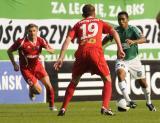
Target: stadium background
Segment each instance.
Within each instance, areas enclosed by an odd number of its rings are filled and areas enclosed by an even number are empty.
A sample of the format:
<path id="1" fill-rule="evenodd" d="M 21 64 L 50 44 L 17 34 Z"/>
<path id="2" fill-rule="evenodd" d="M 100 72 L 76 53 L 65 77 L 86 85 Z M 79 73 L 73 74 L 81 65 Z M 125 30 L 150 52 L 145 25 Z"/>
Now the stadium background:
<path id="1" fill-rule="evenodd" d="M 28 97 L 27 91 L 28 87 L 26 86 L 24 81 L 20 73 L 14 72 L 10 62 L 8 61 L 8 57 L 6 51 L 16 39 L 23 37 L 25 30 L 25 26 L 29 23 L 36 23 L 39 27 L 39 35 L 46 39 L 56 50 L 56 52 L 54 55 L 50 55 L 43 51 L 43 56 L 41 56 L 44 61 L 44 65 L 51 79 L 52 83 L 56 89 L 56 101 L 62 100 L 63 95 L 70 78 L 71 74 L 71 68 L 74 58 L 74 52 L 77 47 L 77 43 L 71 44 L 65 58 L 65 62 L 60 72 L 56 73 L 53 68 L 53 64 L 57 57 L 58 57 L 59 51 L 66 36 L 68 31 L 77 21 L 81 19 L 81 9 L 84 5 L 84 1 L 82 0 L 77 1 L 73 0 L 68 1 L 66 0 L 1 0 L 0 9 L 0 103 L 31 103 Z M 117 25 L 116 15 L 120 10 L 125 10 L 129 13 L 130 17 L 130 24 L 137 26 L 144 34 L 147 39 L 147 43 L 145 44 L 139 45 L 140 53 L 139 55 L 142 61 L 145 66 L 147 79 L 149 83 L 152 93 L 152 99 L 158 99 L 160 92 L 160 60 L 160 47 L 159 43 L 158 36 L 159 29 L 155 19 L 157 14 L 159 10 L 160 1 L 154 0 L 150 1 L 146 0 L 115 0 L 114 2 L 111 0 L 97 1 L 99 0 L 86 0 L 85 4 L 86 3 L 90 3 L 95 5 L 96 9 L 97 17 L 109 22 L 112 26 Z M 90 74 L 85 74 L 82 79 L 75 93 L 73 100 L 100 100 L 101 90 L 103 85 L 99 77 L 95 76 L 91 77 Z M 105 57 L 109 62 L 110 67 L 113 81 L 113 94 L 112 99 L 114 100 L 118 98 L 120 94 L 119 89 L 117 85 L 117 79 L 114 72 L 114 61 L 116 57 L 116 48 L 115 44 L 110 44 L 104 49 Z M 130 87 L 128 91 L 132 94 L 133 99 L 144 99 L 142 91 L 139 87 L 135 81 L 130 79 L 130 75 L 128 75 L 127 81 L 133 81 L 127 85 Z M 36 102 L 46 102 L 45 90 L 42 95 L 38 96 Z M 15 59 L 19 58 L 15 52 Z"/>

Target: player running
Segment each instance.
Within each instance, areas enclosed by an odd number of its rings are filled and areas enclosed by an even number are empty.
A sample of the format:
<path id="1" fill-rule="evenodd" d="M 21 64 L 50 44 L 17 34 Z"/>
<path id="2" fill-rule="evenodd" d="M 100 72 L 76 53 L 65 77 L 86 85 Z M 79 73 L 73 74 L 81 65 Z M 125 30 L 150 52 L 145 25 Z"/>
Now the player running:
<path id="1" fill-rule="evenodd" d="M 106 34 L 110 33 L 109 34 L 113 35 L 118 47 L 118 56 L 122 59 L 125 55 L 121 46 L 119 37 L 117 32 L 107 23 L 97 18 L 95 18 L 95 7 L 90 4 L 88 4 L 84 6 L 82 10 L 83 12 L 82 16 L 85 18 L 78 22 L 74 25 L 74 26 L 70 31 L 61 49 L 60 55 L 57 61 L 54 65 L 55 69 L 58 70 L 62 67 L 64 56 L 69 44 L 74 41 L 74 38 L 78 38 L 78 43 L 79 45 L 75 55 L 76 60 L 75 61 L 72 70 L 72 78 L 67 88 L 64 99 L 63 104 L 58 114 L 58 116 L 64 116 L 67 108 L 67 106 L 71 99 L 75 90 L 76 86 L 77 86 L 82 75 L 86 72 L 91 72 L 91 74 L 95 74 L 100 75 L 104 83 L 104 86 L 102 92 L 102 100 L 101 114 L 106 115 L 114 115 L 114 114 L 109 107 L 109 103 L 111 98 L 112 90 L 112 85 L 109 67 L 108 66 L 104 58 L 104 56 L 102 48 L 102 33 Z"/>
<path id="2" fill-rule="evenodd" d="M 35 99 L 35 95 L 38 94 L 40 94 L 42 90 L 42 88 L 38 82 L 39 79 L 42 82 L 46 88 L 49 99 L 49 106 L 50 110 L 57 110 L 55 106 L 54 105 L 54 90 L 52 86 L 48 75 L 46 71 L 42 65 L 41 60 L 40 62 L 39 55 L 41 54 L 42 48 L 45 48 L 49 53 L 53 53 L 54 51 L 43 38 L 37 36 L 38 30 L 38 26 L 34 24 L 29 24 L 26 29 L 27 29 L 27 34 L 24 38 L 20 39 L 17 40 L 8 50 L 8 55 L 13 65 L 15 71 L 19 71 L 19 68 L 25 80 L 29 86 L 29 96 L 32 101 Z M 18 50 L 19 56 L 19 66 L 15 61 L 13 56 L 13 52 Z"/>
<path id="3" fill-rule="evenodd" d="M 125 78 L 128 71 L 132 76 L 132 77 L 136 79 L 139 83 L 142 88 L 142 90 L 144 93 L 146 100 L 146 105 L 149 109 L 151 111 L 156 111 L 156 109 L 152 103 L 151 100 L 150 94 L 150 90 L 146 81 L 145 75 L 145 71 L 143 66 L 142 66 L 141 62 L 138 57 L 138 44 L 140 44 L 145 43 L 146 39 L 145 38 L 142 34 L 136 27 L 129 25 L 128 26 L 128 21 L 129 17 L 127 12 L 123 11 L 119 13 L 118 14 L 118 20 L 119 26 L 115 28 L 119 34 L 121 41 L 123 49 L 126 55 L 124 59 L 120 59 L 120 58 L 117 59 L 115 67 L 116 71 L 119 81 L 119 88 L 120 88 L 125 99 L 128 103 L 128 106 L 132 108 L 134 108 L 138 105 L 133 101 L 131 100 L 127 91 L 127 86 Z M 111 41 L 113 37 L 112 36 L 108 36 L 104 38 L 103 43 L 104 44 L 110 39 Z"/>

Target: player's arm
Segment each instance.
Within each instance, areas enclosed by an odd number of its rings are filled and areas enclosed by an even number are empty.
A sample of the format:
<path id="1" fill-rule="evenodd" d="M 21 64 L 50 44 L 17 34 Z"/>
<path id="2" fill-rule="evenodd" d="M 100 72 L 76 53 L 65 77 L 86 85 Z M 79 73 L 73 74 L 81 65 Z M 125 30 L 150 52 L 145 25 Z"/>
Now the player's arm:
<path id="1" fill-rule="evenodd" d="M 55 64 L 54 65 L 55 70 L 57 70 L 58 71 L 62 66 L 65 54 L 66 51 L 71 41 L 72 41 L 74 40 L 71 40 L 75 38 L 77 34 L 76 35 L 77 29 L 77 24 L 75 25 L 74 26 L 69 32 L 62 46 L 59 57 Z"/>
<path id="2" fill-rule="evenodd" d="M 126 38 L 126 42 L 130 45 L 137 44 L 141 44 L 146 42 L 146 38 L 144 37 L 140 37 L 140 38 L 135 40 L 127 39 Z"/>
<path id="3" fill-rule="evenodd" d="M 108 35 L 104 37 L 102 41 L 102 46 L 106 45 L 108 43 L 113 41 L 113 36 L 109 35 Z"/>
<path id="4" fill-rule="evenodd" d="M 45 48 L 45 49 L 48 53 L 53 54 L 54 53 L 54 49 L 49 45 L 47 41 L 42 38 L 41 43 L 42 47 Z"/>
<path id="5" fill-rule="evenodd" d="M 117 54 L 118 52 L 118 58 L 124 58 L 125 56 L 125 54 L 122 47 L 121 43 L 120 38 L 117 32 L 113 27 L 110 31 L 110 33 L 113 37 L 117 45 L 118 50 Z"/>
<path id="6" fill-rule="evenodd" d="M 122 47 L 121 43 L 120 38 L 116 30 L 111 26 L 107 23 L 103 22 L 102 21 L 103 25 L 103 33 L 107 34 L 108 32 L 109 34 L 109 35 L 113 36 L 114 39 L 117 45 L 118 50 L 117 54 L 119 59 L 120 58 L 124 58 L 125 56 L 125 54 Z"/>
<path id="7" fill-rule="evenodd" d="M 126 39 L 126 41 L 129 45 L 138 44 L 142 44 L 146 42 L 146 39 L 139 29 L 135 27 L 132 28 L 134 32 L 134 34 L 137 39 L 133 40 L 129 39 Z"/>
<path id="8" fill-rule="evenodd" d="M 7 53 L 9 57 L 10 61 L 11 61 L 15 71 L 19 71 L 19 66 L 15 61 L 13 54 L 14 50 L 15 52 L 16 50 L 12 48 L 14 47 L 10 47 L 7 51 Z"/>
<path id="9" fill-rule="evenodd" d="M 108 34 L 103 38 L 102 43 L 103 48 L 107 43 L 112 42 L 113 38 L 113 37 L 110 33 L 110 31 L 113 27 L 107 23 L 103 21 L 102 20 L 103 26 L 103 34 Z"/>
<path id="10" fill-rule="evenodd" d="M 60 53 L 59 59 L 62 59 L 63 61 L 65 54 L 65 53 L 71 41 L 71 37 L 69 36 L 68 35 L 62 46 Z"/>
<path id="11" fill-rule="evenodd" d="M 63 44 L 61 49 L 60 54 L 58 59 L 54 65 L 55 70 L 59 70 L 62 66 L 65 54 L 66 51 L 71 41 L 71 37 L 69 36 L 67 36 L 66 39 Z"/>
<path id="12" fill-rule="evenodd" d="M 50 46 L 49 45 L 46 47 L 46 51 L 51 54 L 55 53 L 54 52 L 54 49 Z"/>

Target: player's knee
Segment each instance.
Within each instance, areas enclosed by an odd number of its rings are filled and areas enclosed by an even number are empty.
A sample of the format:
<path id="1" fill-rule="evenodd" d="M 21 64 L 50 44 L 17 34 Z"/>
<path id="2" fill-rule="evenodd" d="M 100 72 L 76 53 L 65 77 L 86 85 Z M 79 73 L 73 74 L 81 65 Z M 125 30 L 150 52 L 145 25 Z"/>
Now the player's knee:
<path id="1" fill-rule="evenodd" d="M 139 79 L 137 80 L 142 88 L 147 88 L 148 86 L 148 85 L 145 79 Z"/>
<path id="2" fill-rule="evenodd" d="M 125 78 L 126 74 L 124 70 L 120 69 L 117 70 L 117 75 L 120 80 Z"/>
<path id="3" fill-rule="evenodd" d="M 35 86 L 34 84 L 33 91 L 35 94 L 40 94 L 42 92 L 42 88 L 40 84 L 36 84 Z"/>
<path id="4" fill-rule="evenodd" d="M 36 91 L 37 94 L 40 94 L 42 92 L 42 88 L 37 88 Z"/>
<path id="5" fill-rule="evenodd" d="M 81 75 L 75 77 L 74 78 L 73 76 L 71 82 L 74 83 L 75 86 L 77 86 L 80 80 Z"/>

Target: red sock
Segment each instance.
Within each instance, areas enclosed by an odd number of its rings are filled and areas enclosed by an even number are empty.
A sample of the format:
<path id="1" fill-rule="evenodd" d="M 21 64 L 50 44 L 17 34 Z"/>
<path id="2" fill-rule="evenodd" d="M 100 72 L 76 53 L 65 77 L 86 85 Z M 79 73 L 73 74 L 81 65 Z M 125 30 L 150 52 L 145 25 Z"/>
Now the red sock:
<path id="1" fill-rule="evenodd" d="M 47 93 L 49 98 L 49 107 L 53 107 L 54 105 L 54 88 L 50 89 L 47 89 Z"/>
<path id="2" fill-rule="evenodd" d="M 76 87 L 76 85 L 71 81 L 67 88 L 67 90 L 66 90 L 64 99 L 63 103 L 62 108 L 66 109 L 67 106 L 70 101 L 71 100 Z"/>
<path id="3" fill-rule="evenodd" d="M 109 107 L 109 103 L 111 98 L 112 92 L 112 86 L 111 82 L 107 81 L 104 83 L 104 85 L 102 93 L 102 101 L 103 99 L 102 105 L 103 107 L 108 109 Z"/>

